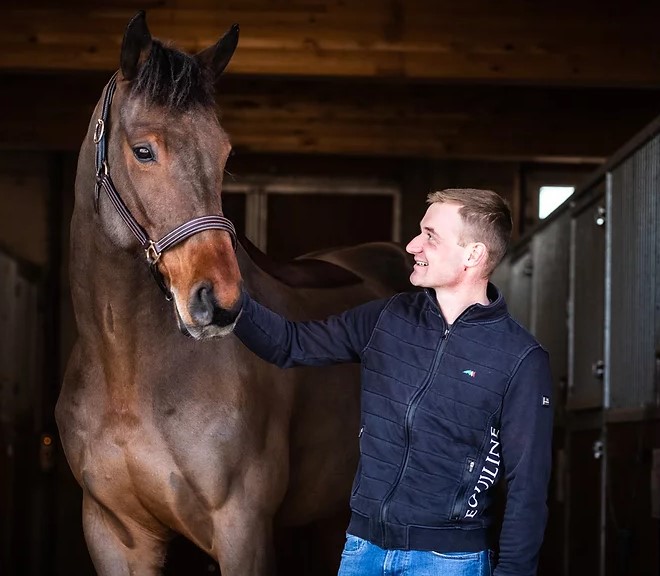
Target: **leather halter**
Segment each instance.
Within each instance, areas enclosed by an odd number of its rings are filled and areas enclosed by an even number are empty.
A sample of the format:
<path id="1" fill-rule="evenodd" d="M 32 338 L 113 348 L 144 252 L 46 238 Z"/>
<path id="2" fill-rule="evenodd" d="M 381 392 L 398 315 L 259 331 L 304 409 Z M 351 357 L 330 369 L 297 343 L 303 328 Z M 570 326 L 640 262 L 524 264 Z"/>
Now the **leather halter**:
<path id="1" fill-rule="evenodd" d="M 172 294 L 166 285 L 163 277 L 158 268 L 158 261 L 164 251 L 169 249 L 193 235 L 205 230 L 214 229 L 223 230 L 229 233 L 235 251 L 237 244 L 236 233 L 233 223 L 223 215 L 209 215 L 194 218 L 177 227 L 158 240 L 152 240 L 144 229 L 133 216 L 119 194 L 110 176 L 107 158 L 107 128 L 111 102 L 116 88 L 117 71 L 106 86 L 101 116 L 97 121 L 93 136 L 93 140 L 96 146 L 95 164 L 96 168 L 96 180 L 94 206 L 98 214 L 100 189 L 102 188 L 125 223 L 141 245 L 154 278 L 168 300 L 172 300 Z"/>

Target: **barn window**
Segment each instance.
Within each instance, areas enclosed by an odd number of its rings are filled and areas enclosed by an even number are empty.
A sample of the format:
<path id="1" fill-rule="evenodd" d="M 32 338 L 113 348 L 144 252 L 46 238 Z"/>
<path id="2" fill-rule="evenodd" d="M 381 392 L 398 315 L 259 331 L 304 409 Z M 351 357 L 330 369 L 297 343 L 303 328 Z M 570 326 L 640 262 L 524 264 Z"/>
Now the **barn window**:
<path id="1" fill-rule="evenodd" d="M 573 194 L 575 187 L 569 186 L 542 186 L 539 188 L 538 209 L 538 215 L 539 219 L 544 219 L 549 215 L 557 208 L 568 198 Z"/>

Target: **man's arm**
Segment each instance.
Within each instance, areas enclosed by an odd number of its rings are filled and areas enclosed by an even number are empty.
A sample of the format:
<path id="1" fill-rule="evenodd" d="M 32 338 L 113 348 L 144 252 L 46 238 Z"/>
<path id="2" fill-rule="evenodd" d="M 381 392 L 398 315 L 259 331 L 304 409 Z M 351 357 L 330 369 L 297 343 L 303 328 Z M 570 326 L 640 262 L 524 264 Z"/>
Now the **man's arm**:
<path id="1" fill-rule="evenodd" d="M 552 395 L 552 382 L 547 352 L 536 346 L 521 361 L 512 379 L 503 401 L 502 419 L 500 432 L 503 462 L 506 476 L 506 502 L 500 538 L 500 555 L 494 576 L 532 576 L 536 574 L 539 552 L 543 539 L 547 517 L 547 491 L 551 471 L 553 420 Z"/>
<path id="2" fill-rule="evenodd" d="M 295 366 L 316 366 L 347 362 L 359 362 L 362 351 L 366 346 L 382 310 L 386 306 L 387 300 L 372 301 L 322 321 L 294 322 L 288 320 L 256 302 L 244 290 L 241 314 L 235 328 L 234 332 L 245 345 L 263 359 L 284 368 Z"/>

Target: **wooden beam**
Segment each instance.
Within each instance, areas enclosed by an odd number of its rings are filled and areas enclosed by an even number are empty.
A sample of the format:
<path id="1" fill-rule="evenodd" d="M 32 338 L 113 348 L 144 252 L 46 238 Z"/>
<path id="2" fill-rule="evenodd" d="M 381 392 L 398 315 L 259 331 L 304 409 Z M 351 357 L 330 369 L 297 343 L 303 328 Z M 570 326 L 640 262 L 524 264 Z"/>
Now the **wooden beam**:
<path id="1" fill-rule="evenodd" d="M 660 2 L 636 0 L 624 3 L 585 1 L 531 2 L 523 0 L 476 0 L 462 4 L 449 0 L 297 0 L 291 3 L 262 0 L 225 2 L 220 10 L 216 0 L 153 0 L 139 5 L 148 7 L 148 22 L 153 35 L 171 40 L 187 51 L 196 51 L 213 43 L 234 21 L 241 24 L 241 41 L 228 72 L 238 74 L 416 79 L 497 83 L 660 87 L 660 45 L 656 28 L 660 18 Z M 77 0 L 60 0 L 56 9 L 50 0 L 10 0 L 0 19 L 0 70 L 112 70 L 117 67 L 123 30 L 139 4 L 128 0 L 109 0 L 95 10 Z"/>
<path id="2" fill-rule="evenodd" d="M 218 97 L 222 124 L 228 131 L 236 150 L 259 153 L 269 152 L 399 157 L 466 158 L 531 161 L 602 161 L 660 113 L 660 91 L 611 89 L 546 89 L 523 87 L 447 86 L 300 80 L 250 79 L 227 76 Z M 76 150 L 83 139 L 95 104 L 109 74 L 46 75 L 2 74 L 0 78 L 0 147 L 7 149 L 18 148 Z"/>

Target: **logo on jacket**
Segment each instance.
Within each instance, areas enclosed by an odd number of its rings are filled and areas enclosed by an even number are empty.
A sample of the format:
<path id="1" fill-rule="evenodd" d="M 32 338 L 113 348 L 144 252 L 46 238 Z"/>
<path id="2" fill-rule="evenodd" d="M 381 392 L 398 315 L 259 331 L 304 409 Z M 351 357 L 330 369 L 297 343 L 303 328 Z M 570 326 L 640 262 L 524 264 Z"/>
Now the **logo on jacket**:
<path id="1" fill-rule="evenodd" d="M 483 466 L 473 489 L 472 493 L 467 499 L 468 508 L 465 514 L 465 518 L 474 518 L 480 511 L 480 504 L 479 497 L 482 492 L 486 492 L 495 485 L 499 477 L 500 464 L 501 460 L 499 434 L 499 430 L 491 426 L 489 448 Z"/>
<path id="2" fill-rule="evenodd" d="M 542 396 L 542 406 L 549 406 L 550 404 L 550 398 L 547 396 Z"/>
<path id="3" fill-rule="evenodd" d="M 476 376 L 476 371 L 467 369 L 469 370 L 464 370 L 462 373 L 467 375 L 473 378 Z"/>

